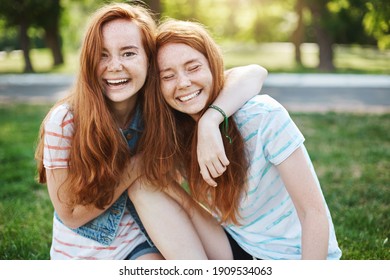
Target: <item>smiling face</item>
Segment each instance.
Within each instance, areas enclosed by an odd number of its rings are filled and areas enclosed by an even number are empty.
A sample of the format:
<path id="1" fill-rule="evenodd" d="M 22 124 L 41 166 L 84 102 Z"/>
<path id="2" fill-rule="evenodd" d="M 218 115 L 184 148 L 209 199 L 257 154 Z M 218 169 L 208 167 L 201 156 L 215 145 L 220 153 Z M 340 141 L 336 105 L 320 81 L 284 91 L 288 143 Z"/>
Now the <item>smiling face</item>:
<path id="1" fill-rule="evenodd" d="M 107 98 L 116 104 L 118 103 L 129 102 L 135 104 L 136 95 L 144 84 L 147 76 L 148 61 L 147 56 L 142 43 L 142 38 L 140 28 L 134 23 L 128 20 L 122 19 L 116 19 L 105 24 L 102 29 L 103 41 L 103 48 L 98 68 L 98 75 L 102 81 Z"/>
<path id="2" fill-rule="evenodd" d="M 181 112 L 188 114 L 196 120 L 200 117 L 200 113 L 207 103 L 212 89 L 213 79 L 209 64 L 205 56 L 201 53 L 188 45 L 180 43 L 169 43 L 159 48 L 157 57 L 160 79 L 161 90 L 164 98 L 171 107 Z"/>

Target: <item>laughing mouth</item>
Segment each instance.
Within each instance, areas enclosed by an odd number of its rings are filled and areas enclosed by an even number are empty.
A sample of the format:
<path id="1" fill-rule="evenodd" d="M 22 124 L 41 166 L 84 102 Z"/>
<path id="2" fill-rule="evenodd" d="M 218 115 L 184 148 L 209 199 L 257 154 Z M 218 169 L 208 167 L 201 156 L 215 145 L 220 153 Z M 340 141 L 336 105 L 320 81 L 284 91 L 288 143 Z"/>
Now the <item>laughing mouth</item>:
<path id="1" fill-rule="evenodd" d="M 190 100 L 198 96 L 201 92 L 201 90 L 199 90 L 195 92 L 185 96 L 179 97 L 177 99 L 182 102 L 185 102 Z"/>
<path id="2" fill-rule="evenodd" d="M 123 85 L 129 82 L 130 79 L 120 79 L 116 80 L 105 80 L 105 83 L 109 86 L 118 86 Z"/>

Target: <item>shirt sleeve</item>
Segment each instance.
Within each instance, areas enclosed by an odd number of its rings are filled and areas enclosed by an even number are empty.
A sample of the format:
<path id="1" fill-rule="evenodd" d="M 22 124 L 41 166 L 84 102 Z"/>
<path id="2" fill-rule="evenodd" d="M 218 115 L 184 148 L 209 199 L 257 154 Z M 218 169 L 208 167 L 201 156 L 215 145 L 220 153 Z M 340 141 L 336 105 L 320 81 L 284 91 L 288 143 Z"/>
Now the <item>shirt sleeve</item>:
<path id="1" fill-rule="evenodd" d="M 64 168 L 68 168 L 69 164 L 69 155 L 74 128 L 73 116 L 70 112 L 67 107 L 61 105 L 53 110 L 50 115 L 47 119 L 44 126 L 44 146 L 43 163 L 45 168 L 49 169 Z"/>
<path id="2" fill-rule="evenodd" d="M 290 116 L 285 108 L 280 105 L 280 107 L 276 108 L 268 113 L 266 118 L 264 120 L 261 133 L 263 145 L 263 150 L 267 159 L 268 160 L 275 165 L 279 164 L 289 157 L 296 149 L 302 145 L 304 141 L 304 137 Z"/>

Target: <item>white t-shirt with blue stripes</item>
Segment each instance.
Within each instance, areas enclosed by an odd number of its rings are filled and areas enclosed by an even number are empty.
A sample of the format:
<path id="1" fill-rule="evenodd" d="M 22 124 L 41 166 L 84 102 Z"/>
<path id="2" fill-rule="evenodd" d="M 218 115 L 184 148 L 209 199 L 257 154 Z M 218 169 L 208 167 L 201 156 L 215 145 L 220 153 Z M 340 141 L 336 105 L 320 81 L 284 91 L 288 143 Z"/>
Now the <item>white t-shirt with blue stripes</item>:
<path id="1" fill-rule="evenodd" d="M 276 167 L 293 153 L 297 148 L 302 147 L 311 163 L 303 143 L 304 138 L 284 107 L 268 95 L 258 95 L 246 103 L 234 116 L 236 122 L 246 144 L 250 165 L 248 176 L 248 189 L 246 194 L 242 197 L 239 211 L 241 216 L 240 226 L 231 224 L 223 226 L 243 249 L 253 256 L 262 259 L 301 259 L 301 225 L 296 210 Z M 328 259 L 340 259 L 341 251 L 338 246 L 331 217 L 327 207 L 330 232 L 328 254 Z M 317 178 L 313 168 L 314 177 Z M 319 189 L 319 183 L 317 179 Z"/>

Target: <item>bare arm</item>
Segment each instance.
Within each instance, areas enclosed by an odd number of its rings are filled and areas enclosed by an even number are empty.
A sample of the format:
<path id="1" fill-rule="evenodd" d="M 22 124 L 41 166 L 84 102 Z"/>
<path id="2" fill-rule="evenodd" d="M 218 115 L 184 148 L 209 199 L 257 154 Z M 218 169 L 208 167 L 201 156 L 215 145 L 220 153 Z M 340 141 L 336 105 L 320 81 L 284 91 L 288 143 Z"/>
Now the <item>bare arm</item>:
<path id="1" fill-rule="evenodd" d="M 200 169 L 204 180 L 211 186 L 216 186 L 216 182 L 212 178 L 218 177 L 226 170 L 226 166 L 230 164 L 226 156 L 219 128 L 220 123 L 224 120 L 222 114 L 215 110 L 210 108 L 205 113 L 199 121 L 198 128 L 198 143 L 197 152 Z M 233 68 L 225 72 L 226 81 L 223 89 L 213 104 L 221 108 L 226 114 L 229 117 L 245 104 L 249 99 L 259 94 L 268 73 L 266 69 L 258 65 L 251 65 Z"/>
<path id="2" fill-rule="evenodd" d="M 64 224 L 71 228 L 77 228 L 92 220 L 101 214 L 115 202 L 119 197 L 136 179 L 138 175 L 134 169 L 136 164 L 130 163 L 120 180 L 119 184 L 115 190 L 114 198 L 110 204 L 105 207 L 105 209 L 99 209 L 92 205 L 76 205 L 75 207 L 71 207 L 66 203 L 67 199 L 67 194 L 65 193 L 60 200 L 57 194 L 60 187 L 68 176 L 68 169 L 64 168 L 58 169 L 46 169 L 47 180 L 47 184 L 49 195 L 55 210 Z"/>
<path id="3" fill-rule="evenodd" d="M 288 158 L 277 167 L 285 184 L 288 191 L 291 196 L 300 220 L 302 229 L 302 259 L 326 259 L 328 253 L 329 231 L 329 224 L 323 199 L 301 148 L 299 148 Z"/>

